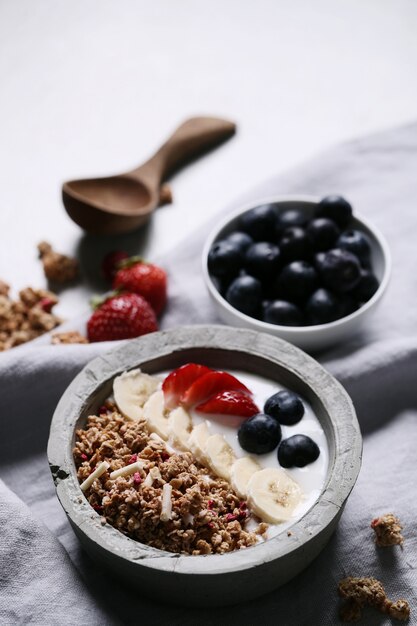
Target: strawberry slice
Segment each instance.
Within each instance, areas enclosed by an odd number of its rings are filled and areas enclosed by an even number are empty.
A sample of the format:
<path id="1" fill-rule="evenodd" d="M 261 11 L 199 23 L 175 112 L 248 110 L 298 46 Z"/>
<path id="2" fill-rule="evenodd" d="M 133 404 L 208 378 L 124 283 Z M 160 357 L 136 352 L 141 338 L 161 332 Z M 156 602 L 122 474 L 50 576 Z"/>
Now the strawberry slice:
<path id="1" fill-rule="evenodd" d="M 180 401 L 184 406 L 189 407 L 203 402 L 215 394 L 219 392 L 227 390 L 231 391 L 236 390 L 252 396 L 252 392 L 235 377 L 227 372 L 217 371 L 210 371 L 197 379 L 185 392 L 181 397 Z"/>
<path id="2" fill-rule="evenodd" d="M 196 410 L 204 413 L 215 414 L 234 415 L 244 417 L 250 417 L 260 412 L 258 408 L 249 395 L 241 391 L 226 390 L 218 393 L 209 398 L 207 401 L 197 406 Z"/>
<path id="3" fill-rule="evenodd" d="M 203 365 L 192 363 L 188 363 L 172 371 L 165 379 L 162 385 L 162 388 L 164 395 L 165 406 L 170 409 L 177 407 L 179 404 L 181 397 L 192 384 L 200 377 L 213 371 L 211 369 Z"/>

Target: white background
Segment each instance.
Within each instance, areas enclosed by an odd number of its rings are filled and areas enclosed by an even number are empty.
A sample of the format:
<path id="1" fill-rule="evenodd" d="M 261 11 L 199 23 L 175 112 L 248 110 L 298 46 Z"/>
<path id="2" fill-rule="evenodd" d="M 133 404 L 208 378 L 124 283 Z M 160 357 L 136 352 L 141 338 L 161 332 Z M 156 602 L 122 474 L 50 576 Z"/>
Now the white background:
<path id="1" fill-rule="evenodd" d="M 16 289 L 29 285 L 42 287 L 45 283 L 35 245 L 46 238 L 60 251 L 81 256 L 85 274 L 83 284 L 64 291 L 58 312 L 69 317 L 85 310 L 90 292 L 105 289 L 99 278 L 100 257 L 107 250 L 126 247 L 151 259 L 189 237 L 208 214 L 219 210 L 255 184 L 302 161 L 338 141 L 412 120 L 417 116 L 417 2 L 410 0 L 212 0 L 205 2 L 198 0 L 112 0 L 0 0 L 0 276 Z M 60 186 L 65 179 L 112 174 L 141 164 L 185 117 L 197 114 L 221 115 L 237 122 L 239 131 L 233 140 L 178 174 L 172 181 L 175 204 L 159 209 L 150 226 L 125 238 L 88 238 L 66 217 L 60 197 Z"/>

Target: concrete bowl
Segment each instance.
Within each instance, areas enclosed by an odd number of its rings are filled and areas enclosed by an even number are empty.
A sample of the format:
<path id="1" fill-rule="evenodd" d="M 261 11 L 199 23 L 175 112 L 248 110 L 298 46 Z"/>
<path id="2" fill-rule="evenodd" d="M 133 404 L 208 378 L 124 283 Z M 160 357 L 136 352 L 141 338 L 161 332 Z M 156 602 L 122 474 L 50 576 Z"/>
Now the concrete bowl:
<path id="1" fill-rule="evenodd" d="M 53 417 L 48 445 L 48 458 L 58 497 L 79 540 L 91 557 L 142 593 L 158 599 L 185 605 L 210 606 L 233 604 L 260 596 L 287 582 L 307 566 L 325 546 L 336 526 L 346 501 L 356 481 L 361 463 L 362 440 L 352 401 L 340 384 L 312 358 L 294 346 L 278 338 L 254 331 L 220 326 L 191 326 L 155 333 L 130 341 L 89 363 L 72 382 L 61 398 Z M 149 374 L 174 368 L 189 361 L 200 362 L 212 367 L 245 370 L 278 382 L 299 393 L 312 405 L 327 437 L 329 449 L 329 467 L 324 487 L 317 501 L 291 528 L 291 536 L 284 532 L 260 545 L 223 555 L 190 556 L 170 553 L 149 547 L 127 537 L 108 524 L 102 524 L 102 517 L 94 511 L 80 489 L 72 454 L 76 429 L 83 427 L 88 415 L 93 414 L 111 393 L 113 378 L 122 372 L 139 366 Z"/>

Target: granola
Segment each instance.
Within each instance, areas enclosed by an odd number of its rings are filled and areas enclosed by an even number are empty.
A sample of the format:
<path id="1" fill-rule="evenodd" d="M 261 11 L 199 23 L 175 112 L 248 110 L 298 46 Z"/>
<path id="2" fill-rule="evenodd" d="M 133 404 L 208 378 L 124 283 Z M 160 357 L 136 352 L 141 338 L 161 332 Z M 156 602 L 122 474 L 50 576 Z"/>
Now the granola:
<path id="1" fill-rule="evenodd" d="M 373 607 L 382 613 L 388 614 L 392 618 L 402 621 L 408 620 L 410 613 L 410 608 L 408 602 L 402 598 L 394 602 L 388 599 L 384 588 L 381 582 L 374 578 L 370 577 L 355 578 L 353 577 L 347 577 L 339 582 L 338 589 L 339 595 L 348 601 L 341 607 L 340 614 L 341 620 L 346 622 L 351 621 L 358 621 L 362 616 L 362 609 L 367 605 Z"/>
<path id="2" fill-rule="evenodd" d="M 85 344 L 89 343 L 88 339 L 77 331 L 66 331 L 68 332 L 54 333 L 51 338 L 51 342 L 53 345 L 66 344 Z"/>
<path id="3" fill-rule="evenodd" d="M 79 273 L 78 260 L 56 252 L 49 243 L 42 241 L 38 246 L 39 255 L 42 261 L 44 271 L 46 278 L 50 281 L 61 284 L 70 282 L 76 279 Z"/>
<path id="4" fill-rule="evenodd" d="M 378 547 L 387 547 L 395 545 L 403 546 L 404 540 L 401 531 L 403 528 L 399 519 L 391 513 L 389 513 L 374 519 L 371 523 L 371 527 L 375 532 L 375 542 Z"/>
<path id="5" fill-rule="evenodd" d="M 52 309 L 59 300 L 53 292 L 43 289 L 35 289 L 28 287 L 20 291 L 18 300 L 13 300 L 9 295 L 9 286 L 0 280 L 0 351 L 4 351 L 27 342 L 51 330 L 61 323 L 61 319 L 52 313 Z"/>
<path id="6" fill-rule="evenodd" d="M 147 432 L 145 420 L 127 421 L 109 402 L 99 413 L 88 418 L 85 428 L 77 431 L 74 455 L 78 478 L 81 484 L 104 462 L 109 464 L 108 470 L 101 466 L 102 474 L 85 490 L 85 494 L 92 507 L 110 524 L 131 538 L 161 550 L 192 555 L 221 554 L 256 544 L 259 539 L 258 533 L 245 530 L 246 525 L 251 516 L 245 501 L 241 500 L 231 488 L 228 482 L 216 476 L 197 462 L 189 452 L 178 453 L 171 449 L 158 437 Z M 261 523 L 258 532 L 264 534 L 267 526 Z"/>

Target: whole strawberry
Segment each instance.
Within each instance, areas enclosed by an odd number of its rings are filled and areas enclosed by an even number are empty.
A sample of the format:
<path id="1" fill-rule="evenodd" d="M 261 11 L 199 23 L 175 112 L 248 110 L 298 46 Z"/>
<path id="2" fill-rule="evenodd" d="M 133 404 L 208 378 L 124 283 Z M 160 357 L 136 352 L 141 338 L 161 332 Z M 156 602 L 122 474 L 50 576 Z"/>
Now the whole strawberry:
<path id="1" fill-rule="evenodd" d="M 142 296 L 132 293 L 123 293 L 121 294 L 112 296 L 105 300 L 92 314 L 87 324 L 87 335 L 90 342 L 95 342 L 117 340 L 132 338 L 140 336 L 158 330 L 158 325 L 154 311 L 148 302 Z"/>
<path id="2" fill-rule="evenodd" d="M 166 304 L 167 298 L 167 279 L 165 271 L 161 268 L 153 264 L 148 263 L 137 257 L 131 257 L 130 259 L 121 262 L 113 280 L 113 289 L 121 289 L 142 295 L 151 304 L 157 316 L 161 313 Z"/>

